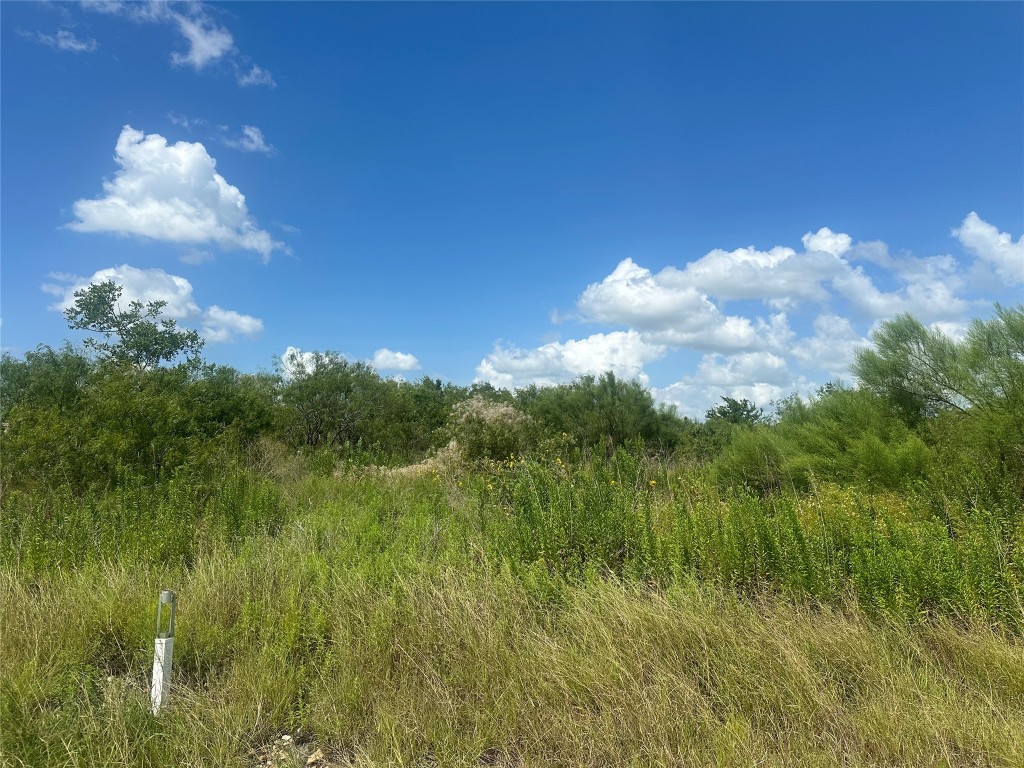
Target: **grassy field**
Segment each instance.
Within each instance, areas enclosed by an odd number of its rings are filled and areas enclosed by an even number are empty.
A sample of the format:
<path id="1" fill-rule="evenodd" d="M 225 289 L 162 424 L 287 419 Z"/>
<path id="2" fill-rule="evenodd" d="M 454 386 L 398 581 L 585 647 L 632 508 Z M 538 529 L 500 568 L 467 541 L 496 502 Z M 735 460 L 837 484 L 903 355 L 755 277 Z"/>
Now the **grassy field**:
<path id="1" fill-rule="evenodd" d="M 119 492 L 73 497 L 60 493 L 5 498 L 0 573 L 0 764 L 7 766 L 503 765 L 1024 766 L 1024 523 L 1013 505 L 938 502 L 926 493 L 879 493 L 823 485 L 806 494 L 722 495 L 705 476 L 625 451 L 605 460 L 554 454 L 460 470 L 436 464 L 400 471 L 333 468 L 330 462 L 277 457 L 258 467 L 228 466 L 216 484 L 185 474 L 159 486 L 122 482 Z M 155 718 L 147 708 L 156 594 L 169 587 L 179 594 L 172 704 Z"/>

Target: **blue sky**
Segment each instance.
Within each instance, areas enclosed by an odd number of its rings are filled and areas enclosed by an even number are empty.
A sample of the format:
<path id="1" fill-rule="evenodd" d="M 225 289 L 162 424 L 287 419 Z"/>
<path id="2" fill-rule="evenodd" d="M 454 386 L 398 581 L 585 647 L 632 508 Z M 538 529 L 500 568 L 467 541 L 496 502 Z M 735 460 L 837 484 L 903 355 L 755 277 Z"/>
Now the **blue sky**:
<path id="1" fill-rule="evenodd" d="M 377 364 L 383 374 L 504 385 L 555 382 L 606 369 L 647 382 L 659 399 L 697 415 L 724 393 L 767 402 L 840 376 L 877 323 L 906 310 L 952 334 L 1024 294 L 1024 3 L 928 4 L 303 3 L 93 3 L 2 3 L 1 344 L 14 354 L 75 337 L 59 313 L 75 289 L 104 278 L 120 281 L 127 296 L 168 300 L 168 314 L 207 337 L 206 359 L 248 370 L 269 369 L 286 349 L 332 350 Z"/>

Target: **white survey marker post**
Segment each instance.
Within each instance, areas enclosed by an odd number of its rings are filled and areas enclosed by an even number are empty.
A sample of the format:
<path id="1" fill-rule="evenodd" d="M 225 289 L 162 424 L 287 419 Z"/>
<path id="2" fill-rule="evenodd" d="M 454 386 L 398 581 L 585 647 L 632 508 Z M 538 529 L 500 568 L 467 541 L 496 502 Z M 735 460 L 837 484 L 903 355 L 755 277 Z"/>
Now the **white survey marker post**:
<path id="1" fill-rule="evenodd" d="M 170 590 L 161 590 L 159 597 L 157 615 L 157 629 L 155 641 L 151 694 L 152 709 L 153 714 L 157 714 L 162 706 L 168 700 L 172 663 L 174 636 L 174 626 L 176 607 L 176 593 Z M 165 630 L 163 613 L 164 606 L 168 607 L 167 625 Z"/>

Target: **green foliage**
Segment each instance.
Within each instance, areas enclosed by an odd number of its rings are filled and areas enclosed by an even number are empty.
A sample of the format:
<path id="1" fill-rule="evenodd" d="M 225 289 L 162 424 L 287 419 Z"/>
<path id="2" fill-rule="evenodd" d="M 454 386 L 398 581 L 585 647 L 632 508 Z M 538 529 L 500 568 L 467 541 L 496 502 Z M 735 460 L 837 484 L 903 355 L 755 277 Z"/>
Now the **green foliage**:
<path id="1" fill-rule="evenodd" d="M 996 306 L 996 315 L 988 321 L 974 319 L 965 338 L 959 342 L 936 330 L 928 329 L 910 315 L 902 315 L 885 323 L 873 335 L 874 349 L 859 350 L 854 367 L 855 374 L 866 387 L 890 399 L 912 421 L 949 409 L 964 411 L 971 409 L 1002 412 L 1024 403 L 1024 306 L 1014 308 Z M 1014 420 L 1024 436 L 1024 416 Z"/>
<path id="2" fill-rule="evenodd" d="M 963 507 L 936 515 L 926 490 L 907 495 L 887 495 L 824 484 L 811 494 L 762 497 L 744 490 L 718 495 L 706 480 L 659 472 L 634 452 L 619 451 L 609 460 L 599 456 L 566 464 L 558 457 L 544 461 L 530 459 L 495 466 L 479 488 L 481 529 L 496 552 L 515 566 L 542 565 L 548 573 L 572 579 L 603 573 L 665 585 L 694 579 L 747 593 L 779 592 L 796 598 L 838 603 L 850 597 L 872 615 L 914 620 L 933 613 L 985 617 L 1017 632 L 1024 631 L 1024 563 L 1019 548 L 1024 539 L 1024 525 L 1018 509 Z M 774 434 L 761 428 L 740 433 L 761 453 Z"/>
<path id="3" fill-rule="evenodd" d="M 194 330 L 178 330 L 175 321 L 170 319 L 158 319 L 162 310 L 166 305 L 166 301 L 153 301 L 144 305 L 138 301 L 131 301 L 127 308 L 120 307 L 119 300 L 123 289 L 111 280 L 75 291 L 75 304 L 65 311 L 65 316 L 72 330 L 83 330 L 102 335 L 103 339 L 87 338 L 84 343 L 87 349 L 95 350 L 102 359 L 143 369 L 152 369 L 164 361 L 170 361 L 183 356 L 188 364 L 196 364 L 204 342 Z"/>
<path id="4" fill-rule="evenodd" d="M 641 451 L 620 449 L 607 459 L 600 452 L 587 459 L 564 462 L 560 456 L 545 460 L 530 458 L 493 465 L 482 493 L 482 504 L 495 510 L 490 530 L 498 552 L 514 561 L 543 563 L 549 573 L 580 576 L 590 567 L 645 579 L 653 578 L 659 565 L 662 540 L 655 533 L 650 498 L 657 481 L 652 480 Z"/>
<path id="5" fill-rule="evenodd" d="M 208 366 L 196 372 L 182 367 L 149 370 L 104 366 L 91 371 L 80 383 L 76 394 L 59 402 L 43 397 L 23 398 L 6 413 L 7 428 L 0 437 L 4 458 L 0 470 L 4 489 L 50 487 L 66 484 L 79 491 L 94 485 L 109 487 L 123 471 L 145 474 L 155 481 L 185 464 L 216 466 L 224 449 L 248 446 L 276 420 L 273 390 L 264 378 L 241 375 L 229 368 Z"/>
<path id="6" fill-rule="evenodd" d="M 863 384 L 897 406 L 911 424 L 919 424 L 923 433 L 935 443 L 950 494 L 978 492 L 963 480 L 984 475 L 983 491 L 1007 482 L 1016 488 L 1018 498 L 1024 497 L 1024 306 L 1012 308 L 997 306 L 995 316 L 987 320 L 973 320 L 964 339 L 958 341 L 925 327 L 907 314 L 885 324 L 874 335 L 876 349 L 859 352 L 854 369 Z M 946 471 L 952 466 L 959 468 L 953 473 Z"/>
<path id="7" fill-rule="evenodd" d="M 74 410 L 80 400 L 82 391 L 92 373 L 93 366 L 87 357 L 66 344 L 56 351 L 44 344 L 25 354 L 24 360 L 18 360 L 5 351 L 0 358 L 0 418 L 5 419 L 11 409 L 21 405 L 55 409 L 59 413 L 66 413 Z"/>
<path id="8" fill-rule="evenodd" d="M 765 422 L 765 416 L 763 411 L 750 401 L 745 399 L 737 400 L 730 397 L 721 397 L 722 403 L 706 412 L 705 421 L 714 422 L 718 421 L 736 425 L 744 425 L 752 427 Z"/>
<path id="9" fill-rule="evenodd" d="M 99 489 L 77 492 L 65 484 L 46 493 L 12 490 L 4 500 L 4 513 L 0 518 L 0 562 L 27 575 L 82 568 L 85 564 L 115 561 L 123 565 L 168 564 L 189 565 L 203 549 L 214 544 L 235 543 L 253 535 L 278 532 L 286 517 L 279 488 L 273 482 L 256 475 L 228 458 L 213 480 L 204 473 L 182 466 L 170 478 L 155 484 L 147 477 L 125 473 L 118 476 L 115 490 Z"/>
<path id="10" fill-rule="evenodd" d="M 289 413 L 285 428 L 286 434 L 293 445 L 315 449 L 323 447 L 339 449 L 363 442 L 370 432 L 370 425 L 384 414 L 387 385 L 370 365 L 360 362 L 353 362 L 334 352 L 312 352 L 303 356 L 295 353 L 285 363 L 286 379 L 280 391 L 281 401 Z"/>
<path id="11" fill-rule="evenodd" d="M 778 490 L 791 484 L 792 478 L 786 471 L 787 445 L 779 433 L 765 425 L 753 428 L 738 428 L 731 430 L 730 441 L 714 464 L 719 483 L 724 488 L 746 488 L 764 494 Z"/>
<path id="12" fill-rule="evenodd" d="M 625 381 L 617 378 L 611 371 L 599 377 L 583 376 L 570 384 L 548 387 L 531 386 L 517 391 L 515 397 L 518 407 L 546 427 L 551 435 L 568 434 L 580 447 L 606 446 L 610 449 L 639 438 L 652 445 L 668 444 L 674 436 L 678 420 L 673 410 L 656 408 L 650 391 L 637 381 Z"/>
<path id="13" fill-rule="evenodd" d="M 0 755 L 28 765 L 251 765 L 286 731 L 318 744 L 368 764 L 523 762 L 540 766 L 672 761 L 696 764 L 1021 764 L 1023 739 L 1024 523 L 1021 504 L 1021 312 L 999 309 L 994 320 L 974 324 L 963 342 L 940 343 L 910 322 L 876 353 L 881 362 L 949 367 L 940 399 L 894 375 L 858 390 L 829 385 L 813 399 L 786 399 L 771 425 L 749 402 L 725 399 L 700 426 L 657 407 L 639 384 L 608 376 L 514 394 L 488 386 L 392 381 L 330 353 L 290 361 L 288 377 L 248 376 L 217 366 L 96 363 L 67 347 L 0 359 L 3 418 L 0 506 L 0 669 Z M 180 590 L 174 704 L 155 719 L 146 708 L 154 595 L 168 584 Z M 446 467 L 436 461 L 394 469 L 378 465 L 414 460 L 454 436 L 480 462 Z M 639 433 L 656 449 L 678 449 L 670 462 L 633 441 Z"/>
<path id="14" fill-rule="evenodd" d="M 852 390 L 835 387 L 822 391 L 818 398 L 805 403 L 796 397 L 780 410 L 777 432 L 786 446 L 785 472 L 797 487 L 807 488 L 816 480 L 881 488 L 896 489 L 924 476 L 930 464 L 931 453 L 925 444 L 893 411 L 881 398 L 866 390 Z"/>

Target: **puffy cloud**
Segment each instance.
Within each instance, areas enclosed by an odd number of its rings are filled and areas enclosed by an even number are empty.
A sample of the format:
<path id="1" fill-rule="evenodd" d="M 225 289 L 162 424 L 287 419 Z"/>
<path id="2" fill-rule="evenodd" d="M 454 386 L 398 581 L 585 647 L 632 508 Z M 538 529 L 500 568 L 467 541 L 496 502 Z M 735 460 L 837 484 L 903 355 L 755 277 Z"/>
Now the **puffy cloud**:
<path id="1" fill-rule="evenodd" d="M 1001 232 L 994 226 L 985 221 L 972 211 L 965 218 L 960 227 L 952 231 L 966 250 L 983 262 L 993 267 L 1001 278 L 1012 284 L 1024 284 L 1024 235 L 1014 242 L 1009 233 Z"/>
<path id="2" fill-rule="evenodd" d="M 801 240 L 807 252 L 824 252 L 836 257 L 840 257 L 850 250 L 852 245 L 852 238 L 844 233 L 834 233 L 829 227 L 822 227 L 815 233 L 805 233 Z"/>
<path id="3" fill-rule="evenodd" d="M 709 353 L 703 357 L 694 373 L 667 387 L 654 389 L 653 393 L 657 400 L 676 406 L 681 414 L 693 417 L 700 417 L 724 395 L 738 399 L 747 399 L 762 407 L 800 388 L 803 383 L 789 371 L 786 361 L 783 357 L 767 352 L 750 352 L 727 356 Z"/>
<path id="4" fill-rule="evenodd" d="M 673 349 L 689 349 L 704 353 L 691 374 L 668 386 L 652 390 L 660 400 L 676 404 L 683 413 L 700 416 L 723 395 L 753 400 L 762 406 L 794 392 L 808 393 L 817 386 L 813 381 L 847 376 L 857 350 L 871 344 L 865 336 L 872 326 L 906 311 L 948 334 L 962 334 L 973 307 L 992 303 L 969 297 L 965 266 L 950 255 L 916 257 L 906 253 L 890 254 L 887 244 L 877 241 L 854 243 L 852 236 L 824 227 L 802 235 L 803 252 L 788 247 L 715 249 L 692 261 L 655 272 L 626 257 L 603 279 L 587 286 L 577 298 L 574 313 L 552 312 L 552 322 L 578 321 L 626 328 L 526 350 L 500 344 L 477 367 L 478 378 L 504 387 L 559 383 L 578 375 L 612 370 L 619 375 L 647 380 L 643 366 Z M 980 263 L 998 269 L 1009 284 L 1024 281 L 1024 237 L 1017 242 L 971 213 L 955 234 Z M 759 314 L 753 301 L 771 309 L 769 316 Z"/>
<path id="5" fill-rule="evenodd" d="M 170 274 L 160 269 L 139 269 L 126 264 L 121 266 L 101 269 L 88 278 L 74 275 L 54 273 L 49 276 L 57 282 L 44 284 L 43 290 L 60 298 L 49 309 L 62 311 L 73 306 L 75 302 L 74 293 L 91 285 L 109 281 L 116 282 L 122 289 L 121 301 L 125 306 L 134 300 L 146 304 L 156 301 L 166 302 L 161 314 L 168 318 L 181 321 L 201 316 L 201 311 L 193 296 L 192 284 L 183 277 Z"/>
<path id="6" fill-rule="evenodd" d="M 421 367 L 417 358 L 411 354 L 393 351 L 387 348 L 383 348 L 375 351 L 372 361 L 373 366 L 379 370 L 397 370 L 406 371 L 417 370 Z"/>
<path id="7" fill-rule="evenodd" d="M 247 152 L 255 152 L 267 154 L 271 154 L 274 150 L 273 146 L 269 145 L 266 141 L 261 130 L 257 127 L 248 125 L 244 125 L 242 129 L 242 133 L 238 138 L 224 139 L 223 143 L 227 146 Z"/>
<path id="8" fill-rule="evenodd" d="M 230 342 L 237 336 L 255 337 L 263 331 L 263 324 L 260 319 L 213 305 L 204 310 L 195 302 L 192 284 L 185 278 L 170 274 L 160 269 L 140 269 L 127 265 L 99 270 L 90 277 L 56 273 L 49 275 L 54 282 L 43 284 L 43 290 L 57 297 L 57 301 L 50 306 L 50 310 L 63 311 L 75 304 L 75 292 L 91 285 L 111 281 L 122 287 L 121 302 L 125 307 L 133 300 L 145 304 L 156 301 L 165 302 L 161 316 L 191 327 L 197 327 L 203 337 L 212 342 Z"/>
<path id="9" fill-rule="evenodd" d="M 84 40 L 77 37 L 71 30 L 62 29 L 52 36 L 41 32 L 31 32 L 19 30 L 19 34 L 25 38 L 61 51 L 77 53 L 96 51 L 98 46 L 95 39 L 89 38 Z"/>
<path id="10" fill-rule="evenodd" d="M 287 247 L 262 230 L 249 215 L 244 195 L 216 172 L 216 162 L 201 143 L 180 141 L 172 145 L 160 134 L 146 134 L 125 125 L 116 143 L 115 158 L 119 168 L 113 179 L 103 183 L 105 196 L 98 199 L 76 201 L 73 207 L 77 220 L 67 225 L 78 232 L 109 232 L 189 245 L 216 243 L 226 249 L 237 248 L 258 252 L 267 262 L 275 249 L 287 251 Z"/>
<path id="11" fill-rule="evenodd" d="M 881 241 L 867 241 L 855 244 L 844 255 L 847 260 L 851 262 L 861 260 L 870 262 L 885 268 L 893 268 L 896 262 L 889 253 L 887 244 Z"/>
<path id="12" fill-rule="evenodd" d="M 857 333 L 848 319 L 834 314 L 825 313 L 818 316 L 814 321 L 813 327 L 815 332 L 813 336 L 803 338 L 793 345 L 791 354 L 802 366 L 808 369 L 826 371 L 831 378 L 847 376 L 849 368 L 854 359 L 857 349 L 867 346 L 870 342 Z"/>
<path id="13" fill-rule="evenodd" d="M 260 319 L 231 310 L 225 310 L 216 305 L 212 305 L 202 314 L 201 325 L 201 334 L 209 341 L 225 342 L 230 341 L 236 336 L 256 337 L 263 332 L 263 324 Z"/>
<path id="14" fill-rule="evenodd" d="M 822 309 L 839 300 L 844 301 L 862 320 L 877 321 L 908 311 L 927 321 L 952 321 L 969 311 L 969 304 L 957 294 L 964 285 L 955 260 L 948 256 L 924 258 L 890 256 L 884 242 L 853 244 L 851 236 L 824 228 L 803 235 L 804 253 L 782 245 L 763 251 L 752 246 L 728 251 L 717 248 L 680 268 L 669 265 L 656 274 L 627 257 L 601 282 L 587 286 L 575 303 L 580 317 L 586 321 L 626 326 L 638 330 L 647 340 L 671 346 L 725 354 L 758 350 L 776 350 L 781 342 L 762 318 L 727 313 L 724 308 L 728 302 L 757 300 L 776 310 L 792 312 L 812 302 Z M 851 259 L 871 262 L 900 283 L 893 292 L 880 289 L 871 275 Z"/>
<path id="15" fill-rule="evenodd" d="M 851 267 L 833 280 L 832 287 L 838 295 L 844 297 L 860 316 L 875 321 L 890 318 L 901 313 L 911 313 L 923 321 L 950 320 L 963 316 L 969 309 L 969 303 L 955 294 L 963 285 L 963 280 L 957 273 L 957 264 L 950 256 L 928 258 L 906 257 L 893 261 L 893 273 L 904 285 L 897 291 L 889 292 L 881 291 L 861 267 Z"/>
<path id="16" fill-rule="evenodd" d="M 609 370 L 621 378 L 648 381 L 642 367 L 647 363 L 659 358 L 665 353 L 665 346 L 645 341 L 635 329 L 627 332 L 598 333 L 583 339 L 549 343 L 529 351 L 497 344 L 492 353 L 482 360 L 477 369 L 477 381 L 486 381 L 498 387 L 513 388 L 531 384 L 552 385 L 568 381 L 585 374 L 599 374 Z"/>
<path id="17" fill-rule="evenodd" d="M 789 307 L 808 300 L 821 302 L 827 300 L 829 294 L 822 283 L 843 272 L 843 264 L 838 258 L 824 251 L 798 253 L 789 247 L 777 246 L 767 251 L 761 251 L 751 246 L 730 251 L 716 249 L 689 264 L 679 276 L 679 280 L 723 301 L 750 299 L 762 300 L 776 307 Z"/>
<path id="18" fill-rule="evenodd" d="M 733 349 L 748 348 L 756 342 L 756 335 L 749 319 L 725 316 L 708 297 L 687 282 L 680 271 L 670 267 L 656 275 L 627 258 L 618 264 L 615 270 L 601 282 L 589 285 L 577 301 L 577 308 L 584 320 L 613 324 L 624 324 L 640 331 L 653 343 L 708 348 L 723 346 Z"/>

